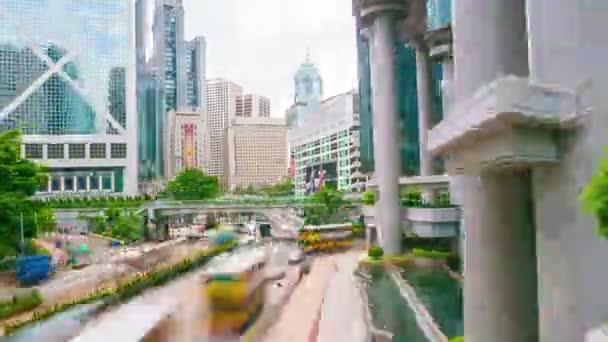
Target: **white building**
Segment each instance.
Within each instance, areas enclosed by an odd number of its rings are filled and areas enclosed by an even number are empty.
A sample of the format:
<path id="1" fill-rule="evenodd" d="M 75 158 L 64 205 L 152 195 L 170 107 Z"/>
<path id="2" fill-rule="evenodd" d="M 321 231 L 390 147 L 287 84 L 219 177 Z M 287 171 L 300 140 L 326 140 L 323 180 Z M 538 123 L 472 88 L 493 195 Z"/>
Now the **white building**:
<path id="1" fill-rule="evenodd" d="M 166 128 L 167 135 L 165 139 L 166 143 L 165 148 L 165 154 L 167 157 L 165 161 L 165 174 L 168 179 L 172 179 L 183 170 L 194 168 L 204 170 L 204 165 L 208 164 L 209 150 L 209 146 L 210 138 L 208 133 L 206 116 L 204 111 L 171 111 L 168 115 L 168 124 Z"/>
<path id="2" fill-rule="evenodd" d="M 288 176 L 288 168 L 286 156 L 288 152 L 287 137 L 287 127 L 284 119 L 264 117 L 237 117 L 233 121 L 231 126 L 227 128 L 225 139 L 225 156 L 224 160 L 226 172 L 224 182 L 229 189 L 233 191 L 236 187 L 257 186 L 263 186 L 278 183 Z"/>
<path id="3" fill-rule="evenodd" d="M 289 141 L 292 163 L 294 171 L 295 196 L 302 196 L 320 188 L 319 182 L 336 185 L 337 189 L 347 191 L 358 191 L 364 186 L 366 178 L 359 170 L 361 165 L 359 157 L 359 123 L 358 94 L 353 91 L 326 99 L 321 102 L 319 110 L 308 114 L 302 127 L 292 129 L 289 134 Z"/>
<path id="4" fill-rule="evenodd" d="M 207 81 L 207 122 L 209 130 L 210 147 L 209 160 L 207 165 L 205 165 L 205 169 L 208 175 L 219 176 L 223 176 L 224 172 L 224 165 L 223 161 L 224 155 L 224 135 L 227 128 L 236 115 L 236 104 L 237 98 L 241 96 L 243 92 L 242 87 L 232 82 L 220 78 Z"/>
<path id="5" fill-rule="evenodd" d="M 246 95 L 237 97 L 236 102 L 236 116 L 245 117 L 270 117 L 270 100 L 266 97 L 254 94 L 250 94 Z"/>
<path id="6" fill-rule="evenodd" d="M 17 1 L 0 1 L 0 131 L 18 128 L 24 133 L 22 151 L 23 157 L 39 162 L 49 168 L 49 182 L 39 188 L 40 195 L 95 194 L 107 193 L 133 195 L 137 193 L 138 173 L 135 52 L 134 7 L 132 2 L 120 0 L 92 0 L 85 3 L 65 0 L 55 0 L 32 5 Z"/>

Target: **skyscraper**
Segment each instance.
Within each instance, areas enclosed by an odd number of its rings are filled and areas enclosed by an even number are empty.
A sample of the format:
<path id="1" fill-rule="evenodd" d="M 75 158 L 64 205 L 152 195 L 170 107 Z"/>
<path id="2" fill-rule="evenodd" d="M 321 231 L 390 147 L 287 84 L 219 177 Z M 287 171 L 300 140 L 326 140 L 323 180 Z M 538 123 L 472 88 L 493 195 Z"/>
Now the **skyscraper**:
<path id="1" fill-rule="evenodd" d="M 57 0 L 50 2 L 26 2 L 19 0 L 0 0 L 0 130 L 19 128 L 24 134 L 24 157 L 42 162 L 49 167 L 50 181 L 39 189 L 41 193 L 98 193 L 102 192 L 135 194 L 137 190 L 137 130 L 135 92 L 135 42 L 132 38 L 134 25 L 133 4 L 120 0 L 91 0 L 84 2 Z"/>
<path id="2" fill-rule="evenodd" d="M 186 104 L 190 109 L 204 109 L 206 105 L 206 41 L 204 37 L 200 36 L 186 42 L 186 60 L 185 65 L 187 82 L 186 97 L 187 95 Z"/>
<path id="3" fill-rule="evenodd" d="M 236 102 L 236 116 L 245 117 L 270 117 L 270 100 L 266 97 L 253 94 L 246 95 L 237 97 Z"/>
<path id="4" fill-rule="evenodd" d="M 184 10 L 182 0 L 156 0 L 153 29 L 154 41 L 154 45 L 153 68 L 160 72 L 164 101 L 165 112 L 186 106 L 186 92 L 187 82 L 186 82 L 184 26 Z"/>
<path id="5" fill-rule="evenodd" d="M 224 175 L 224 165 L 223 161 L 224 151 L 224 137 L 225 131 L 236 115 L 236 104 L 237 98 L 243 94 L 242 87 L 230 81 L 221 78 L 207 81 L 207 119 L 210 141 L 210 156 L 209 163 L 205 168 L 207 174 L 220 177 Z"/>
<path id="6" fill-rule="evenodd" d="M 294 103 L 287 111 L 286 116 L 288 127 L 301 127 L 304 123 L 307 113 L 318 110 L 323 94 L 323 82 L 318 69 L 310 59 L 310 55 L 308 53 L 305 60 L 300 66 L 293 79 L 295 88 Z"/>

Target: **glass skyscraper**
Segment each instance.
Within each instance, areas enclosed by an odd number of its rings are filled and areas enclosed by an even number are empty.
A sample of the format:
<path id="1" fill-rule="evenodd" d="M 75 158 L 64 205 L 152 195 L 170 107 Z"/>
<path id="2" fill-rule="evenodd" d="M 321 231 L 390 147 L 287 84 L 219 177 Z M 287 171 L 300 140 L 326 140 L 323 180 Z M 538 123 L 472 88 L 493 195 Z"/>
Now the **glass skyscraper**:
<path id="1" fill-rule="evenodd" d="M 136 167 L 136 150 L 137 124 L 135 120 L 135 60 L 133 34 L 133 8 L 127 0 L 0 0 L 0 130 L 19 128 L 24 134 L 24 155 L 49 166 L 51 177 L 47 186 L 41 187 L 40 192 L 120 192 L 135 193 L 137 188 Z"/>
<path id="2" fill-rule="evenodd" d="M 418 114 L 416 68 L 416 50 L 405 41 L 395 40 L 395 73 L 397 85 L 398 105 L 400 124 L 400 139 L 399 143 L 401 155 L 401 171 L 403 175 L 410 176 L 416 175 L 420 173 L 418 126 Z M 360 103 L 360 147 L 362 172 L 374 172 L 373 132 L 372 93 L 371 85 L 369 41 L 365 34 L 360 18 L 356 16 L 357 30 L 358 64 Z M 440 122 L 442 115 L 441 86 L 442 69 L 440 64 L 432 63 L 433 100 L 435 112 L 434 123 Z"/>

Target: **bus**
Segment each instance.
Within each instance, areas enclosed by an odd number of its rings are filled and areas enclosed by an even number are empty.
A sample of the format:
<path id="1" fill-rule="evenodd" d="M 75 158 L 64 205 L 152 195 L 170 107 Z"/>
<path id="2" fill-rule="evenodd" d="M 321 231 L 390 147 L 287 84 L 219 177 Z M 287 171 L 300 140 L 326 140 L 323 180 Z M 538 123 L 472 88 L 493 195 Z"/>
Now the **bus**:
<path id="1" fill-rule="evenodd" d="M 206 323 L 209 335 L 216 337 L 229 337 L 240 336 L 254 323 L 264 307 L 265 299 L 265 269 L 268 259 L 267 250 L 263 249 L 252 249 L 223 259 L 221 258 L 212 260 L 208 266 L 203 278 L 204 295 L 208 303 L 208 318 Z"/>

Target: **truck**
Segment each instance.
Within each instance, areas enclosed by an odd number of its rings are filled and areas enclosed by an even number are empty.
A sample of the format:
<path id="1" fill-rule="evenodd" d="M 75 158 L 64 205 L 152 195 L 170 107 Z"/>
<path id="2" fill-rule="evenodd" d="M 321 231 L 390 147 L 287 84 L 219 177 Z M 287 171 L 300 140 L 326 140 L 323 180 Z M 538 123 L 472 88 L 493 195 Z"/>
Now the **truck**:
<path id="1" fill-rule="evenodd" d="M 55 265 L 50 255 L 35 255 L 33 256 L 18 256 L 16 262 L 16 276 L 18 283 L 22 286 L 26 286 L 37 283 L 41 281 L 46 280 L 55 272 Z"/>

